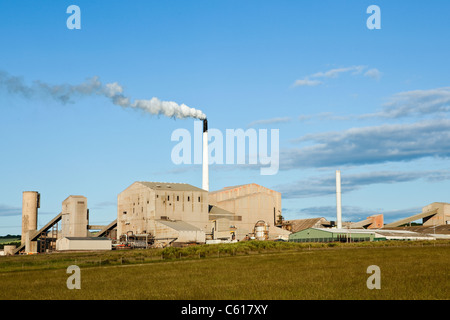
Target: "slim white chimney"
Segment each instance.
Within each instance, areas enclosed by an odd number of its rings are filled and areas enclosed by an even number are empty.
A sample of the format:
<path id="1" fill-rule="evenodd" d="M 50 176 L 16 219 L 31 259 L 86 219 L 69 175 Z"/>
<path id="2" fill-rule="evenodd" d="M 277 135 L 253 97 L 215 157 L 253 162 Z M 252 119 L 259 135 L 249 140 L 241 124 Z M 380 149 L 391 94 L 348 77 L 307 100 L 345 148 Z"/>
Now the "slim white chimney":
<path id="1" fill-rule="evenodd" d="M 336 194 L 337 214 L 337 228 L 340 229 L 342 228 L 342 221 L 341 202 L 341 175 L 340 170 L 336 170 Z"/>
<path id="2" fill-rule="evenodd" d="M 209 159 L 208 154 L 209 156 L 208 145 L 208 128 L 207 119 L 203 119 L 203 149 L 202 170 L 202 189 L 209 191 L 209 174 L 208 165 Z"/>

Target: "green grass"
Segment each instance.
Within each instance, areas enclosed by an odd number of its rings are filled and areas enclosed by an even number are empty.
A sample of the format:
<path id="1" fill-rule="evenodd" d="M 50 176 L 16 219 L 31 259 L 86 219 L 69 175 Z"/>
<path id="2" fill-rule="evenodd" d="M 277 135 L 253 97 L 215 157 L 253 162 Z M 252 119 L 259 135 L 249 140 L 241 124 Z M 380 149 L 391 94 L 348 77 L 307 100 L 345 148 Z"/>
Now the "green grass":
<path id="1" fill-rule="evenodd" d="M 12 235 L 8 235 L 6 236 L 0 236 L 0 249 L 3 249 L 5 245 L 13 245 L 20 246 L 21 242 L 21 238 L 20 236 Z"/>
<path id="2" fill-rule="evenodd" d="M 327 245 L 266 242 L 250 242 L 222 245 L 211 245 L 147 250 L 113 251 L 102 253 L 71 253 L 28 256 L 0 257 L 0 299 L 189 299 L 249 300 L 324 299 L 449 299 L 450 247 L 448 241 L 421 242 L 389 242 Z M 66 286 L 67 277 L 66 268 L 73 263 L 81 267 L 81 290 L 69 290 Z M 367 267 L 374 264 L 381 268 L 381 290 L 368 290 L 366 280 L 370 275 L 366 273 Z"/>

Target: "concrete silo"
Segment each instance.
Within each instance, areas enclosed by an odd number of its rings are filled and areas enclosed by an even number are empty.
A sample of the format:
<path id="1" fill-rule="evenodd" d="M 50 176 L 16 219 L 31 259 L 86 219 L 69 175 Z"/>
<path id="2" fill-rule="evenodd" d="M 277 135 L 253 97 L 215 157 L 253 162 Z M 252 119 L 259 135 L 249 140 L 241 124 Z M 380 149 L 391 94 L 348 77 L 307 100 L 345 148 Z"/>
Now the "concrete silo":
<path id="1" fill-rule="evenodd" d="M 37 225 L 38 209 L 40 206 L 40 194 L 35 191 L 23 191 L 22 214 L 22 231 L 21 244 L 25 246 L 25 252 L 37 252 L 37 241 L 30 241 L 30 237 L 37 231 Z"/>

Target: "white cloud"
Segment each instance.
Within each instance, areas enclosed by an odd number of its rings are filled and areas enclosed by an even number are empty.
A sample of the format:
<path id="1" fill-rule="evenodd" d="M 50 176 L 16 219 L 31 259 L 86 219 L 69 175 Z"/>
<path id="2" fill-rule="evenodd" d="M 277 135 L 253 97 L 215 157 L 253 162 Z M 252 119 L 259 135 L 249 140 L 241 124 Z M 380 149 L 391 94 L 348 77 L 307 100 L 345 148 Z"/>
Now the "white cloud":
<path id="1" fill-rule="evenodd" d="M 292 87 L 307 86 L 317 86 L 322 84 L 325 82 L 318 80 L 313 79 L 315 78 L 326 78 L 324 79 L 337 78 L 341 74 L 345 73 L 349 73 L 352 75 L 357 75 L 362 73 L 367 67 L 362 65 L 356 65 L 354 66 L 338 68 L 334 68 L 323 72 L 318 72 L 300 79 L 296 80 L 292 86 Z M 374 79 L 378 79 L 381 77 L 381 73 L 377 68 L 373 68 L 369 70 L 363 75 Z"/>
<path id="2" fill-rule="evenodd" d="M 281 117 L 277 118 L 274 118 L 261 120 L 257 120 L 250 123 L 247 127 L 251 127 L 259 125 L 266 125 L 280 123 L 284 123 L 288 122 L 292 120 L 290 117 Z"/>
<path id="3" fill-rule="evenodd" d="M 364 73 L 364 76 L 369 77 L 373 79 L 378 80 L 380 79 L 382 74 L 378 69 L 374 68 L 372 68 Z"/>
<path id="4" fill-rule="evenodd" d="M 317 78 L 323 77 L 328 78 L 334 78 L 338 77 L 339 74 L 348 72 L 352 72 L 352 75 L 360 74 L 366 67 L 364 66 L 358 65 L 360 66 L 354 66 L 342 68 L 336 68 L 329 70 L 325 72 L 319 72 L 312 75 L 310 77 Z"/>
<path id="5" fill-rule="evenodd" d="M 398 118 L 410 116 L 422 116 L 432 114 L 442 114 L 450 112 L 450 87 L 443 87 L 427 90 L 417 90 L 402 92 L 396 94 L 390 97 L 389 101 L 385 103 L 382 111 L 370 114 L 363 115 L 359 118 L 372 118 L 376 117 L 385 118 Z"/>
<path id="6" fill-rule="evenodd" d="M 450 157 L 450 119 L 438 119 L 436 120 L 428 120 L 410 124 L 387 124 L 376 126 L 353 128 L 341 131 L 309 134 L 295 140 L 295 142 L 309 142 L 314 144 L 299 148 L 294 148 L 282 151 L 280 155 L 280 169 L 287 169 L 311 167 L 329 167 L 334 166 L 372 164 L 389 162 L 408 161 L 428 157 L 436 157 L 445 158 Z"/>
<path id="7" fill-rule="evenodd" d="M 301 79 L 294 81 L 293 87 L 302 86 L 316 86 L 321 84 L 324 83 L 318 80 Z"/>
<path id="8" fill-rule="evenodd" d="M 342 192 L 347 193 L 361 188 L 368 185 L 379 184 L 389 184 L 414 181 L 421 179 L 431 182 L 437 182 L 450 180 L 450 171 L 446 170 L 434 170 L 430 171 L 382 171 L 358 173 L 349 173 L 344 175 L 341 182 L 342 186 Z M 282 193 L 283 197 L 287 199 L 296 198 L 306 198 L 322 196 L 334 195 L 336 191 L 334 170 L 332 174 L 312 177 L 307 179 L 276 186 L 275 189 Z"/>

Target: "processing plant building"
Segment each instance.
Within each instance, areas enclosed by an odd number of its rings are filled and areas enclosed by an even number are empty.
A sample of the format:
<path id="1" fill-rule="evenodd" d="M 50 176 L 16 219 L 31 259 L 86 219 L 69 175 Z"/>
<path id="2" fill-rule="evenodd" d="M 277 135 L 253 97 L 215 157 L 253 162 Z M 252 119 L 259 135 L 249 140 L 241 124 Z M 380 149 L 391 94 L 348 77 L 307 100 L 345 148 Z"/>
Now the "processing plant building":
<path id="1" fill-rule="evenodd" d="M 208 192 L 188 184 L 180 183 L 135 182 L 118 195 L 117 212 L 117 233 L 120 241 L 126 241 L 131 237 L 137 241 L 153 242 L 159 242 L 163 246 L 176 242 L 182 243 L 191 242 L 205 243 L 205 232 L 209 226 L 208 213 L 209 209 L 208 202 Z"/>
<path id="2" fill-rule="evenodd" d="M 276 227 L 276 220 L 281 214 L 281 194 L 256 184 L 241 185 L 227 188 L 214 192 L 209 192 L 188 184 L 180 183 L 140 182 L 134 183 L 118 195 L 117 220 L 117 234 L 120 241 L 128 241 L 132 239 L 145 245 L 156 244 L 160 246 L 179 245 L 190 243 L 205 243 L 209 240 L 219 240 L 238 241 L 251 238 L 260 238 L 261 240 L 283 236 L 287 237 L 290 232 Z"/>

